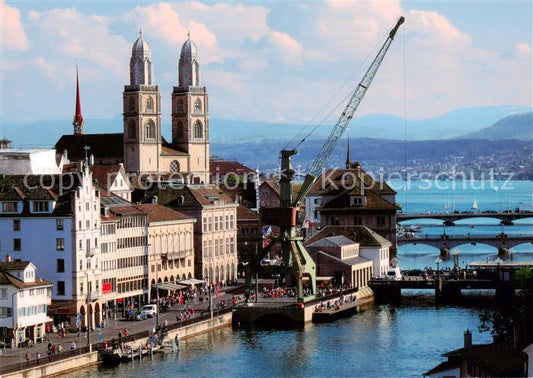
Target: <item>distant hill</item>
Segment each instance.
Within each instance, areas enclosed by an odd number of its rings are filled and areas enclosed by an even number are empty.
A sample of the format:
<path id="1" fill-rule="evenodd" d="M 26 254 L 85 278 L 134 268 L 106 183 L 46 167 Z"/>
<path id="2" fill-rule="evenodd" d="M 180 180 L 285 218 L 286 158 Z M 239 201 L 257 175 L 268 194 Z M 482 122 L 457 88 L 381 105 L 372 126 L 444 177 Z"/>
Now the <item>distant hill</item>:
<path id="1" fill-rule="evenodd" d="M 510 106 L 477 107 L 458 109 L 438 117 L 421 120 L 407 120 L 387 114 L 375 114 L 355 117 L 350 126 L 350 135 L 354 138 L 377 138 L 403 141 L 405 136 L 407 140 L 440 140 L 460 137 L 466 133 L 472 133 L 490 127 L 503 118 L 512 115 L 533 112 L 533 107 Z M 287 143 L 296 136 L 295 140 L 300 140 L 314 125 L 304 128 L 304 125 L 210 118 L 210 139 L 213 146 L 218 143 L 256 142 L 263 139 L 276 143 Z M 0 119 L 3 136 L 13 141 L 13 145 L 19 147 L 52 147 L 62 134 L 72 134 L 72 118 L 61 120 L 47 120 L 26 124 L 16 124 Z M 92 119 L 86 115 L 84 128 L 87 134 L 121 132 L 123 128 L 122 117 L 118 115 L 113 119 Z M 323 139 L 331 132 L 332 124 L 323 124 L 312 134 L 312 138 Z M 167 140 L 171 138 L 170 116 L 164 114 L 162 118 L 162 132 Z M 304 132 L 299 134 L 303 128 Z"/>
<path id="2" fill-rule="evenodd" d="M 460 139 L 483 139 L 490 140 L 513 139 L 528 141 L 533 140 L 533 112 L 511 115 L 500 120 L 491 126 L 477 131 L 466 134 L 460 137 Z"/>

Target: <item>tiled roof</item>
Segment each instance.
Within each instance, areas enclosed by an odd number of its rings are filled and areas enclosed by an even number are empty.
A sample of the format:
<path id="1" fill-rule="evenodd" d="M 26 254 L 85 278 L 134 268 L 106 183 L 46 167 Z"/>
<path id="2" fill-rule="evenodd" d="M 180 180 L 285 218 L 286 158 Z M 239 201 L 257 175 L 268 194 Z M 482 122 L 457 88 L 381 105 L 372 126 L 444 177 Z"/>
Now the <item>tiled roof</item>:
<path id="1" fill-rule="evenodd" d="M 329 237 L 342 235 L 355 242 L 359 243 L 361 247 L 371 246 L 382 247 L 391 247 L 391 242 L 381 236 L 365 226 L 327 226 L 319 232 L 304 242 L 304 245 L 309 245 L 319 240 Z"/>
<path id="2" fill-rule="evenodd" d="M 366 202 L 364 206 L 350 206 L 350 192 L 342 192 L 332 199 L 324 204 L 320 209 L 320 211 L 332 209 L 343 209 L 350 208 L 356 211 L 369 210 L 389 210 L 396 211 L 402 209 L 399 205 L 392 203 L 388 201 L 378 194 L 371 190 L 366 190 L 365 193 Z"/>
<path id="3" fill-rule="evenodd" d="M 321 195 L 333 192 L 333 194 L 344 187 L 352 188 L 353 186 L 360 187 L 360 180 L 355 169 L 344 169 L 335 168 L 326 170 L 324 174 L 319 177 L 309 192 L 309 195 Z M 361 177 L 363 178 L 365 185 L 365 190 L 371 190 L 381 195 L 396 194 L 396 193 L 385 181 L 376 181 L 369 175 L 365 171 L 361 169 Z M 358 182 L 354 184 L 352 179 L 357 179 Z M 346 180 L 344 184 L 342 180 Z"/>
<path id="4" fill-rule="evenodd" d="M 275 191 L 279 196 L 280 194 L 280 188 L 277 182 L 271 181 L 263 181 L 260 185 L 260 187 L 264 185 L 268 186 L 271 190 Z"/>
<path id="5" fill-rule="evenodd" d="M 425 376 L 432 375 L 438 372 L 444 371 L 452 369 L 460 369 L 460 363 L 458 362 L 445 361 L 428 371 L 423 374 L 423 376 Z"/>
<path id="6" fill-rule="evenodd" d="M 93 155 L 96 160 L 106 158 L 114 158 L 120 161 L 123 159 L 123 148 L 124 142 L 123 137 L 123 133 L 114 133 L 110 134 L 95 134 L 71 135 L 63 135 L 58 141 L 55 146 L 56 151 L 61 154 L 64 150 L 68 150 L 68 158 L 71 160 L 79 160 L 84 159 L 86 153 L 84 147 L 89 145 L 90 149 L 87 153 L 89 155 Z"/>
<path id="7" fill-rule="evenodd" d="M 157 196 L 157 203 L 166 206 L 173 208 L 207 206 L 212 205 L 218 200 L 220 204 L 233 204 L 234 200 L 221 190 L 218 185 L 210 184 L 204 184 L 198 185 L 177 185 L 173 187 L 159 187 L 155 185 L 145 192 L 142 202 L 147 203 L 151 203 Z"/>
<path id="8" fill-rule="evenodd" d="M 463 357 L 472 362 L 481 368 L 491 376 L 495 377 L 516 376 L 517 371 L 522 372 L 523 374 L 524 360 L 521 351 L 513 349 L 512 343 L 493 343 L 482 347 L 465 351 Z"/>
<path id="9" fill-rule="evenodd" d="M 255 174 L 256 172 L 237 161 L 219 160 L 210 160 L 210 171 L 211 175 L 219 174 L 223 179 L 223 176 L 229 173 L 232 173 L 237 175 L 241 175 L 250 173 Z"/>
<path id="10" fill-rule="evenodd" d="M 110 213 L 117 215 L 139 215 L 146 214 L 146 212 L 138 208 L 134 205 L 129 205 L 125 206 L 113 206 L 109 208 Z"/>
<path id="11" fill-rule="evenodd" d="M 180 212 L 166 207 L 158 204 L 139 204 L 135 207 L 148 214 L 148 218 L 149 222 L 167 221 L 178 220 L 189 220 L 194 221 L 194 219 Z"/>
<path id="12" fill-rule="evenodd" d="M 168 156 L 187 156 L 188 154 L 184 151 L 180 149 L 179 150 L 177 146 L 163 145 L 162 144 L 161 151 L 161 155 Z"/>
<path id="13" fill-rule="evenodd" d="M 257 193 L 255 189 L 255 185 L 250 182 L 246 183 L 240 183 L 235 187 L 229 187 L 223 184 L 220 185 L 220 188 L 229 196 L 235 201 L 238 197 L 238 202 L 246 206 L 247 207 L 251 208 L 256 206 L 256 197 Z"/>
<path id="14" fill-rule="evenodd" d="M 24 270 L 31 263 L 28 261 L 3 261 L 5 262 L 0 262 L 0 269 L 7 270 Z"/>
<path id="15" fill-rule="evenodd" d="M 89 167 L 92 173 L 93 181 L 96 181 L 100 187 L 107 189 L 111 186 L 116 177 L 120 173 L 122 166 L 119 164 L 114 164 L 106 165 L 96 164 Z"/>
<path id="16" fill-rule="evenodd" d="M 260 217 L 258 213 L 241 204 L 237 207 L 237 220 L 255 220 L 260 221 Z"/>
<path id="17" fill-rule="evenodd" d="M 26 283 L 16 277 L 7 271 L 0 268 L 0 284 L 14 285 L 16 287 L 20 289 L 25 288 L 37 287 L 42 286 L 52 286 L 52 283 L 46 280 L 44 280 L 38 277 L 35 278 L 35 282 L 30 282 Z M 12 270 L 17 270 L 16 268 Z"/>
<path id="18" fill-rule="evenodd" d="M 339 246 L 343 246 L 350 245 L 354 244 L 354 241 L 342 235 L 337 235 L 339 236 L 330 236 L 320 239 L 317 240 L 311 243 L 307 244 L 307 246 L 320 247 L 328 246 L 332 245 Z"/>

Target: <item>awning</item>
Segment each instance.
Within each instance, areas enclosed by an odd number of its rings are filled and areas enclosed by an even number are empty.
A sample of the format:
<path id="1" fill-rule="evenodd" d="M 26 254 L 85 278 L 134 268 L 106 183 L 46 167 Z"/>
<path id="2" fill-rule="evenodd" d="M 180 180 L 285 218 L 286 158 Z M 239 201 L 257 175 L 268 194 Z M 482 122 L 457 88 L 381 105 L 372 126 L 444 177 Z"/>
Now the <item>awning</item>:
<path id="1" fill-rule="evenodd" d="M 157 288 L 165 290 L 177 290 L 187 288 L 187 286 L 169 282 L 163 282 L 165 283 L 153 284 L 152 287 L 153 289 L 157 289 Z"/>
<path id="2" fill-rule="evenodd" d="M 202 284 L 204 284 L 204 282 L 203 280 L 193 279 L 195 278 L 191 278 L 189 279 L 178 281 L 181 284 L 191 286 Z"/>

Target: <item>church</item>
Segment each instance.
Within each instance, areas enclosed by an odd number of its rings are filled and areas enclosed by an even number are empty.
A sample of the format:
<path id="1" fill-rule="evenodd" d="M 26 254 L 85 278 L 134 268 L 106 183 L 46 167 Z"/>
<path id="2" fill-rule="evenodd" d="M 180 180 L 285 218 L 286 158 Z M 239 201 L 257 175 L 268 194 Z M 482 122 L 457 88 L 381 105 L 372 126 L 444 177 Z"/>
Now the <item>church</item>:
<path id="1" fill-rule="evenodd" d="M 86 154 L 91 154 L 96 164 L 115 164 L 123 162 L 126 172 L 141 175 L 164 175 L 186 183 L 203 184 L 209 183 L 209 157 L 210 153 L 208 107 L 208 94 L 205 86 L 200 86 L 200 64 L 196 45 L 190 38 L 190 33 L 182 47 L 178 65 L 178 86 L 174 87 L 171 96 L 172 140 L 168 141 L 163 138 L 161 130 L 161 96 L 158 86 L 153 81 L 153 63 L 150 48 L 141 31 L 139 37 L 133 44 L 130 62 L 130 84 L 124 86 L 123 99 L 123 133 L 105 134 L 85 134 L 80 100 L 79 85 L 77 85 L 76 102 L 76 110 L 73 123 L 74 129 L 72 135 L 63 135 L 55 145 L 56 152 L 73 161 L 83 160 Z"/>

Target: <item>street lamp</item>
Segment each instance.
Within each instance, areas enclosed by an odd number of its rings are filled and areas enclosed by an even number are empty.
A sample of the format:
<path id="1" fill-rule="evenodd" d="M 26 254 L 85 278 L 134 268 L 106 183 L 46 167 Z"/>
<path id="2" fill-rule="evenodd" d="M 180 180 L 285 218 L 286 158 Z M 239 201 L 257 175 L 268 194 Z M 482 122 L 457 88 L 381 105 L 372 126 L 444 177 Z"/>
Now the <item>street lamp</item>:
<path id="1" fill-rule="evenodd" d="M 439 257 L 437 257 L 434 262 L 436 263 L 437 268 L 436 272 L 437 270 L 437 275 L 439 271 L 439 264 L 442 263 L 442 259 Z"/>
<path id="2" fill-rule="evenodd" d="M 515 252 L 512 248 L 511 250 L 510 248 L 509 253 L 511 261 L 513 261 L 513 259 Z"/>

